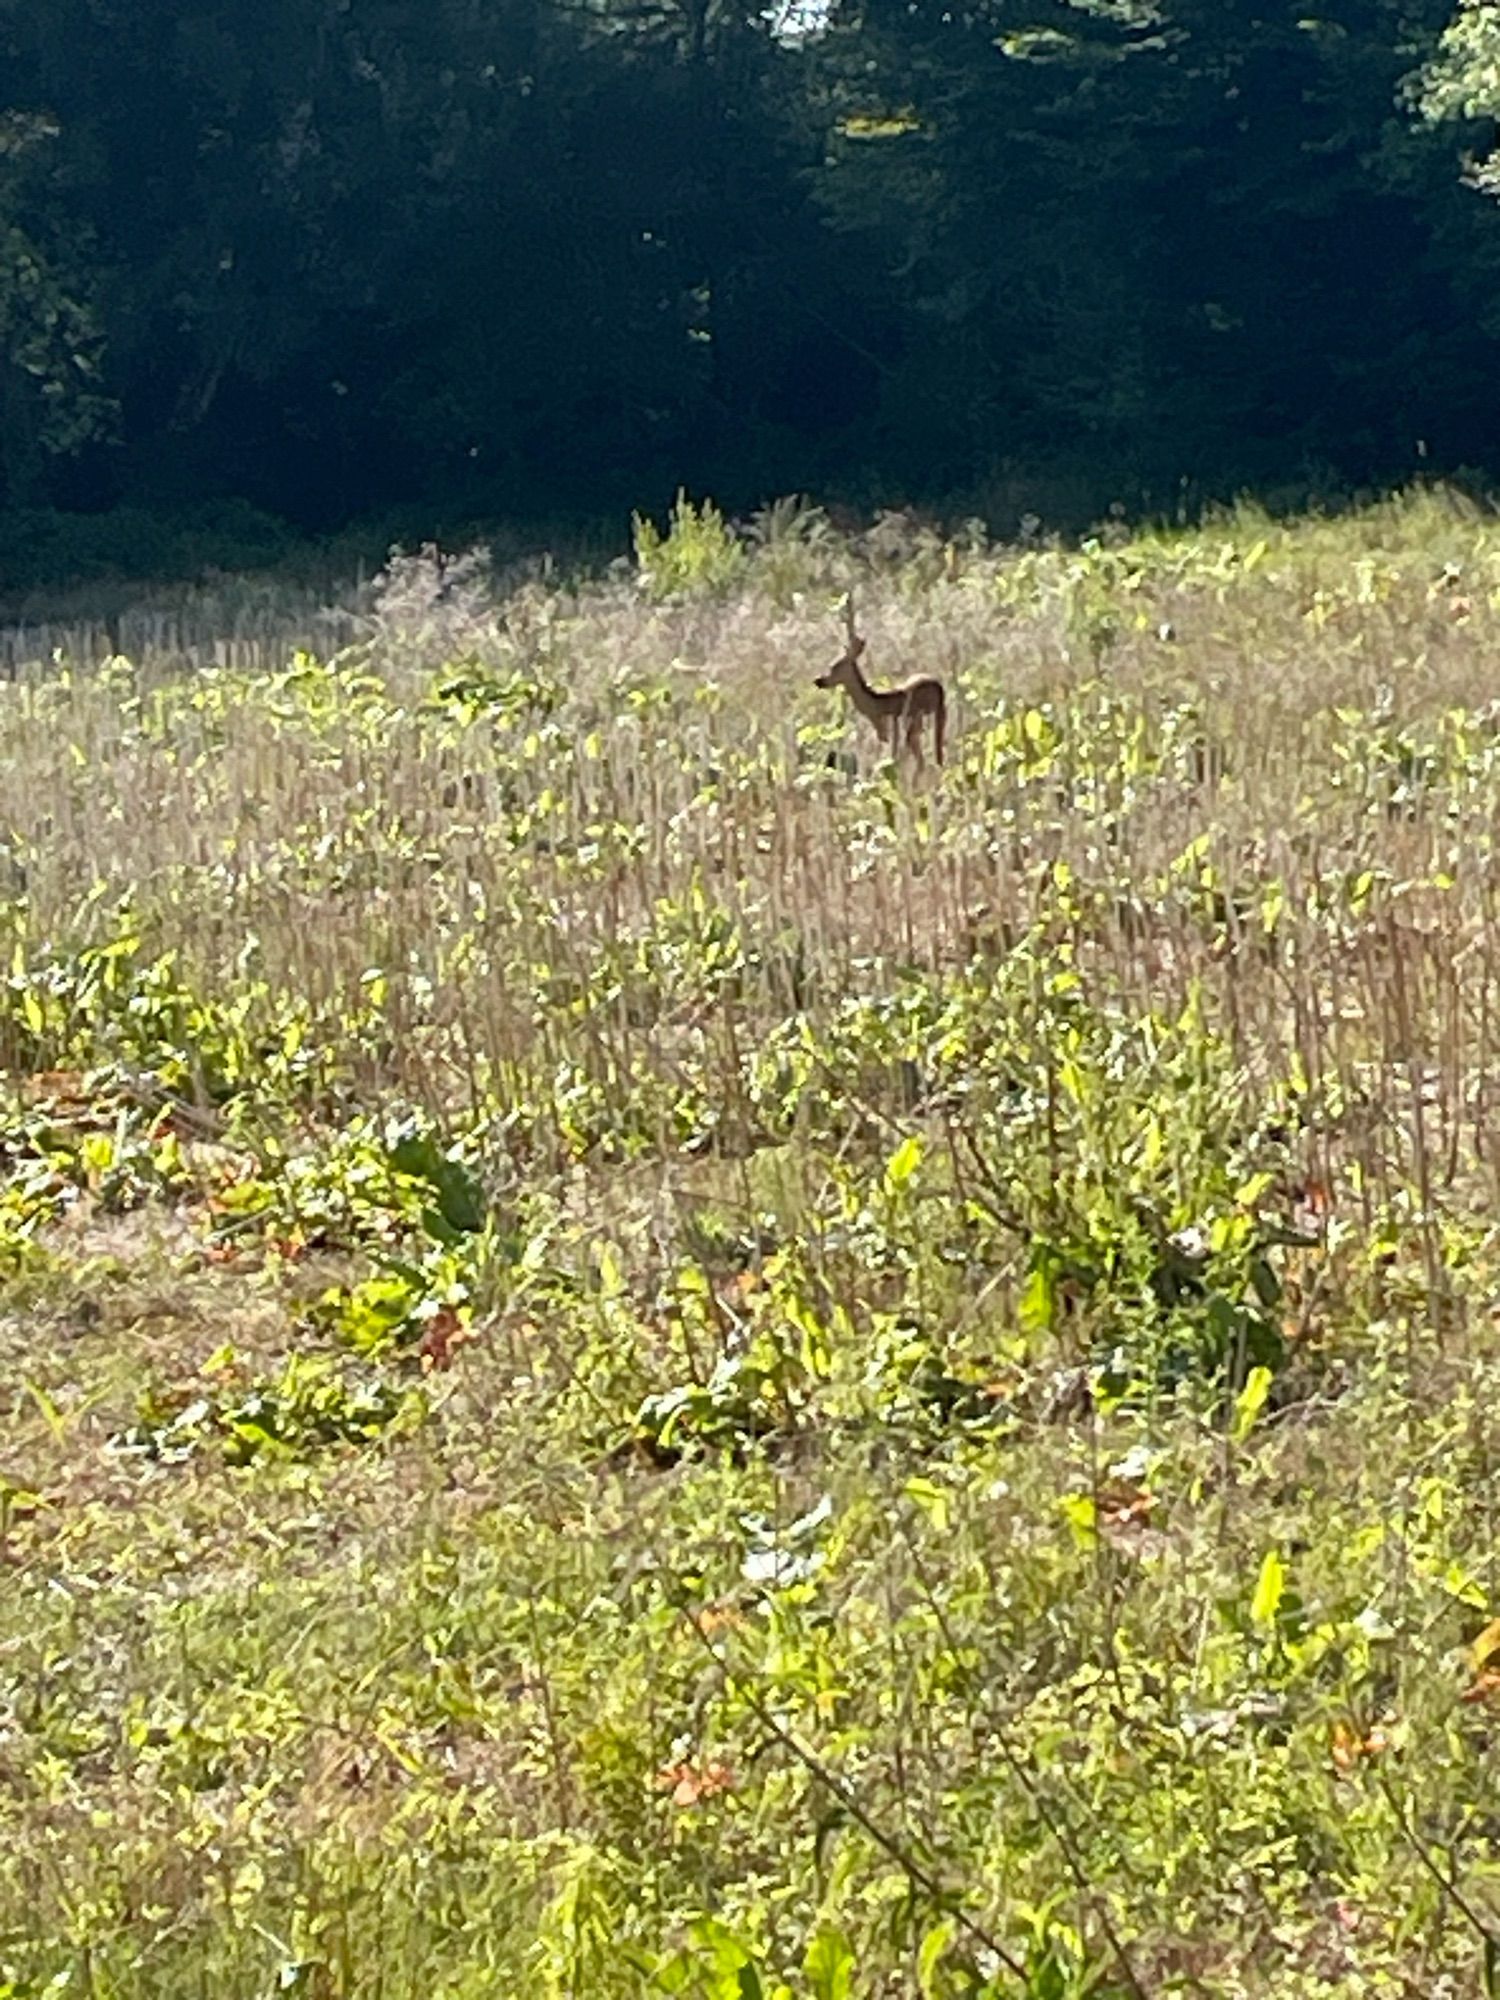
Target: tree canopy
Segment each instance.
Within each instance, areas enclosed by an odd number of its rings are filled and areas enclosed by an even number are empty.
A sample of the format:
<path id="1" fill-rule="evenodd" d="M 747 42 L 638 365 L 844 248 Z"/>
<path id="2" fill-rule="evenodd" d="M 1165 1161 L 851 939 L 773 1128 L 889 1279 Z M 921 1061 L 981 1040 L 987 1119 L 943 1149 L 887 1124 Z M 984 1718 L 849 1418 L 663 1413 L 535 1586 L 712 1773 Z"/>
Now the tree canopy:
<path id="1" fill-rule="evenodd" d="M 510 516 L 660 503 L 682 481 L 740 505 L 796 488 L 863 499 L 994 500 L 1016 482 L 1077 481 L 1087 493 L 1398 478 L 1422 467 L 1500 466 L 1500 206 L 1483 198 L 1500 92 L 1500 7 L 1482 0 L 1219 0 L 460 0 L 174 0 L 0 0 L 0 506 L 177 507 L 237 498 L 316 529 L 401 503 Z"/>

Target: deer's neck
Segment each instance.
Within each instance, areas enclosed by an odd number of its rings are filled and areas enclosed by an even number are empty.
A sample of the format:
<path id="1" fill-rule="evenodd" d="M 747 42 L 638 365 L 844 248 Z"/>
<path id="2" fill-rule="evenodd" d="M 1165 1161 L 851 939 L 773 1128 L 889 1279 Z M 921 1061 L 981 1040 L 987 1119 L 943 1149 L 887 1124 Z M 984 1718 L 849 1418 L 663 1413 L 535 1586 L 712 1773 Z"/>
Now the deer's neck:
<path id="1" fill-rule="evenodd" d="M 855 707 L 868 718 L 878 718 L 884 715 L 889 705 L 888 698 L 874 688 L 865 677 L 857 662 L 851 662 L 849 668 L 848 690 Z"/>

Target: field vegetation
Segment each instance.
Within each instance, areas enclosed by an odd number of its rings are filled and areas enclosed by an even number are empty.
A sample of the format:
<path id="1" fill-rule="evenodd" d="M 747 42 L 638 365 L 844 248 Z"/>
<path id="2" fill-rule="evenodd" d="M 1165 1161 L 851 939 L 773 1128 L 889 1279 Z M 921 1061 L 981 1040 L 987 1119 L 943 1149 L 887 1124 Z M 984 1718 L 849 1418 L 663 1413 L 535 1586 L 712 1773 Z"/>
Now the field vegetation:
<path id="1" fill-rule="evenodd" d="M 1278 524 L 1245 507 L 1197 529 L 997 546 L 893 516 L 854 536 L 790 502 L 735 530 L 688 501 L 608 572 L 495 574 L 479 555 L 395 557 L 324 647 L 186 669 L 171 648 L 103 659 L 64 645 L 0 685 L 0 1994 L 110 1996 L 690 1996 L 695 2000 L 1451 1995 L 1500 1991 L 1497 1173 L 1500 1169 L 1500 522 L 1455 494 L 1424 490 L 1347 517 Z M 948 767 L 897 771 L 817 674 L 836 656 L 850 589 L 876 679 L 935 672 L 951 693 Z"/>

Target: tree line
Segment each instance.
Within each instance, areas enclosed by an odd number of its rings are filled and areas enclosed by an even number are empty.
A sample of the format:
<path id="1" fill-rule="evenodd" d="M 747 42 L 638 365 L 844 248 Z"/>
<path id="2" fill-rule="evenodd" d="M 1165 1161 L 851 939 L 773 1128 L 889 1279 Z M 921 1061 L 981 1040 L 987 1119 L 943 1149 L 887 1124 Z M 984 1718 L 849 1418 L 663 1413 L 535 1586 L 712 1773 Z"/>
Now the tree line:
<path id="1" fill-rule="evenodd" d="M 1424 469 L 1500 468 L 1500 210 L 1486 161 L 1500 89 L 1500 7 L 1482 0 L 996 0 L 274 0 L 0 0 L 0 510 L 180 510 L 244 503 L 313 531 L 401 505 L 516 519 L 660 503 L 681 482 L 740 506 L 791 490 L 998 510 L 1049 490 L 1097 507 L 1119 492 L 1167 507 L 1177 492 L 1386 481 Z"/>

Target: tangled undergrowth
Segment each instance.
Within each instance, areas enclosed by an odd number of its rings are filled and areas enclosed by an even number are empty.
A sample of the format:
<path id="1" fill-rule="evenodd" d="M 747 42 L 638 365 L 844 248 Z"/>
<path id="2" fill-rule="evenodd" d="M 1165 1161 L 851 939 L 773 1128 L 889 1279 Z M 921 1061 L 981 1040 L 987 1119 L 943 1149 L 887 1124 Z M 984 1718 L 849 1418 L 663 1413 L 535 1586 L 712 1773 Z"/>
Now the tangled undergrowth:
<path id="1" fill-rule="evenodd" d="M 0 690 L 0 1287 L 0 1993 L 122 1995 L 960 1996 L 1473 1994 L 1500 1981 L 1500 1841 L 1491 1794 L 1500 1697 L 1496 1171 L 1500 526 L 1451 495 L 1424 493 L 1337 523 L 1234 516 L 1194 534 L 1001 549 L 888 520 L 854 541 L 792 505 L 739 532 L 687 502 L 626 573 L 497 587 L 477 559 L 394 563 L 351 650 L 265 672 L 57 662 Z M 850 588 L 878 677 L 940 672 L 958 711 L 948 769 L 896 773 L 811 677 L 832 658 Z"/>

